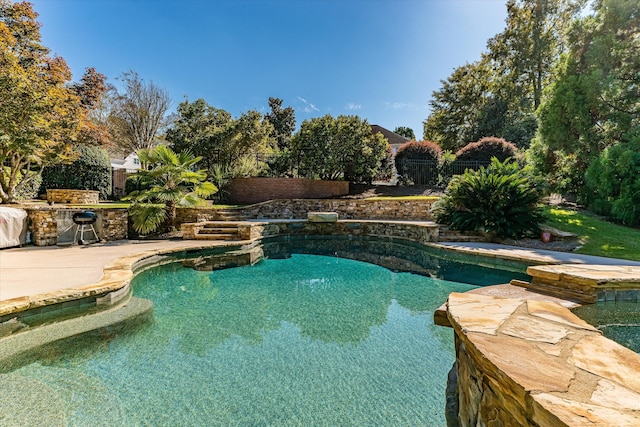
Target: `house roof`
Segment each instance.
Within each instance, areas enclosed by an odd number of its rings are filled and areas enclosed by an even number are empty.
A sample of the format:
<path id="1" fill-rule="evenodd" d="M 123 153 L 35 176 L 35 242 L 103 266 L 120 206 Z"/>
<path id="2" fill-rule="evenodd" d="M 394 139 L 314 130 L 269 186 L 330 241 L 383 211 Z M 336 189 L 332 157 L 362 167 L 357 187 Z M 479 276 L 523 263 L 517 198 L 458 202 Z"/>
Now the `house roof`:
<path id="1" fill-rule="evenodd" d="M 383 135 L 388 141 L 391 146 L 398 146 L 406 143 L 410 141 L 410 138 L 405 137 L 389 130 L 378 125 L 371 125 L 372 133 L 379 133 Z"/>

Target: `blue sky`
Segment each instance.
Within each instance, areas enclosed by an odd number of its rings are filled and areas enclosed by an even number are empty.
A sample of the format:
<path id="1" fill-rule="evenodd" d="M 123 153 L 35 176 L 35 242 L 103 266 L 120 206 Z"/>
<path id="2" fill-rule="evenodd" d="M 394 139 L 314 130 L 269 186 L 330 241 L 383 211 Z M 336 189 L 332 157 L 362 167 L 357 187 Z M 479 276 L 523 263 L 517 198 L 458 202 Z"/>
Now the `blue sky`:
<path id="1" fill-rule="evenodd" d="M 354 114 L 392 130 L 397 126 L 411 126 L 419 140 L 422 136 L 422 121 L 428 116 L 430 95 L 456 67 L 479 59 L 488 38 L 504 30 L 505 0 L 109 0 L 31 0 L 39 17 L 44 44 L 68 62 L 77 81 L 87 67 L 94 67 L 117 85 L 116 77 L 126 70 L 136 70 L 142 78 L 167 89 L 173 100 L 173 110 L 187 95 L 190 100 L 204 98 L 210 105 L 227 110 L 235 117 L 250 109 L 266 112 L 268 96 L 277 97 L 295 109 L 298 127 L 305 119 L 325 115 Z"/>

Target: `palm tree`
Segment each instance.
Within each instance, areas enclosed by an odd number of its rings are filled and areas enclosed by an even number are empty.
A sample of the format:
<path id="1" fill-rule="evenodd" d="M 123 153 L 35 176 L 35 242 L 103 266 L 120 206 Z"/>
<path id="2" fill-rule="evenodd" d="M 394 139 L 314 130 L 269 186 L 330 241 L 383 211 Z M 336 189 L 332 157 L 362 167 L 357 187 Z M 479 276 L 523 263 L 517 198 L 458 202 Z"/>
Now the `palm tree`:
<path id="1" fill-rule="evenodd" d="M 176 214 L 176 206 L 187 207 L 194 207 L 204 202 L 203 198 L 217 192 L 216 186 L 206 180 L 207 175 L 205 170 L 193 170 L 193 166 L 200 161 L 202 157 L 195 157 L 188 151 L 176 153 L 164 144 L 150 149 L 143 149 L 136 151 L 142 164 L 148 165 L 151 169 L 141 169 L 134 176 L 140 189 L 129 194 L 126 199 L 133 202 L 130 209 L 134 228 L 138 233 L 148 234 L 157 230 L 164 222 L 171 231 L 175 230 Z"/>

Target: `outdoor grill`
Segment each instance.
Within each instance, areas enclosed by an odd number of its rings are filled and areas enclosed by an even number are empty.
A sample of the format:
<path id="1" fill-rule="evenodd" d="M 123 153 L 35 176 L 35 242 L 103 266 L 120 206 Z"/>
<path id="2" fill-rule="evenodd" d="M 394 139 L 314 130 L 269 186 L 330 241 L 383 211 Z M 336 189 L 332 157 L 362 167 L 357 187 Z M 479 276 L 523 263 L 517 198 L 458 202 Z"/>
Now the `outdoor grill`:
<path id="1" fill-rule="evenodd" d="M 74 242 L 80 233 L 80 237 L 77 241 L 80 246 L 87 242 L 84 240 L 85 227 L 89 227 L 91 232 L 92 232 L 96 242 L 101 241 L 97 234 L 93 225 L 97 219 L 97 215 L 95 212 L 88 211 L 78 212 L 73 214 L 72 219 L 76 226 L 76 231 L 74 237 Z"/>

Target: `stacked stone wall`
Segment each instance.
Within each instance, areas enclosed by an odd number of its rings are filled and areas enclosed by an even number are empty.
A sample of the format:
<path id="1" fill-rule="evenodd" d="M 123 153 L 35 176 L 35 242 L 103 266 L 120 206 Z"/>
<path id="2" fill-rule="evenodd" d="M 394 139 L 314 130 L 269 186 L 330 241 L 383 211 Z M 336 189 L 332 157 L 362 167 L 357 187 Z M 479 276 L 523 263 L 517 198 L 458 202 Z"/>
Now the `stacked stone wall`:
<path id="1" fill-rule="evenodd" d="M 222 220 L 221 216 L 217 210 L 212 208 L 178 208 L 176 212 L 176 222 L 178 225 L 186 223 L 194 223 L 208 221 L 217 221 Z"/>
<path id="2" fill-rule="evenodd" d="M 489 426 L 537 426 L 544 427 L 640 425 L 640 355 L 602 336 L 601 332 L 555 302 L 502 298 L 471 293 L 450 293 L 447 303 L 447 315 L 455 333 L 456 362 L 454 368 L 455 392 L 447 396 L 455 401 L 449 405 L 448 425 L 464 427 Z"/>
<path id="3" fill-rule="evenodd" d="M 273 200 L 244 208 L 243 213 L 247 218 L 264 219 L 306 219 L 309 211 L 337 212 L 339 219 L 378 219 L 401 220 L 432 220 L 430 209 L 437 198 L 433 199 L 402 200 L 332 199 L 307 199 Z"/>
<path id="4" fill-rule="evenodd" d="M 336 212 L 339 219 L 410 220 L 431 221 L 432 217 L 430 211 L 433 204 L 437 199 L 403 200 L 374 200 L 334 199 L 296 199 L 274 200 L 236 209 L 246 219 L 307 219 L 308 212 Z M 177 212 L 177 224 L 224 220 L 224 216 L 213 208 L 179 208 Z"/>
<path id="5" fill-rule="evenodd" d="M 128 235 L 128 209 L 100 209 L 101 215 L 103 235 L 102 240 L 111 241 L 127 239 Z"/>
<path id="6" fill-rule="evenodd" d="M 39 246 L 48 246 L 56 244 L 58 231 L 57 226 L 57 210 L 36 210 L 26 209 L 29 220 L 29 231 L 31 231 L 31 239 L 34 245 Z"/>
<path id="7" fill-rule="evenodd" d="M 53 203 L 76 204 L 99 204 L 99 192 L 91 190 L 61 189 L 47 189 L 47 201 Z"/>

